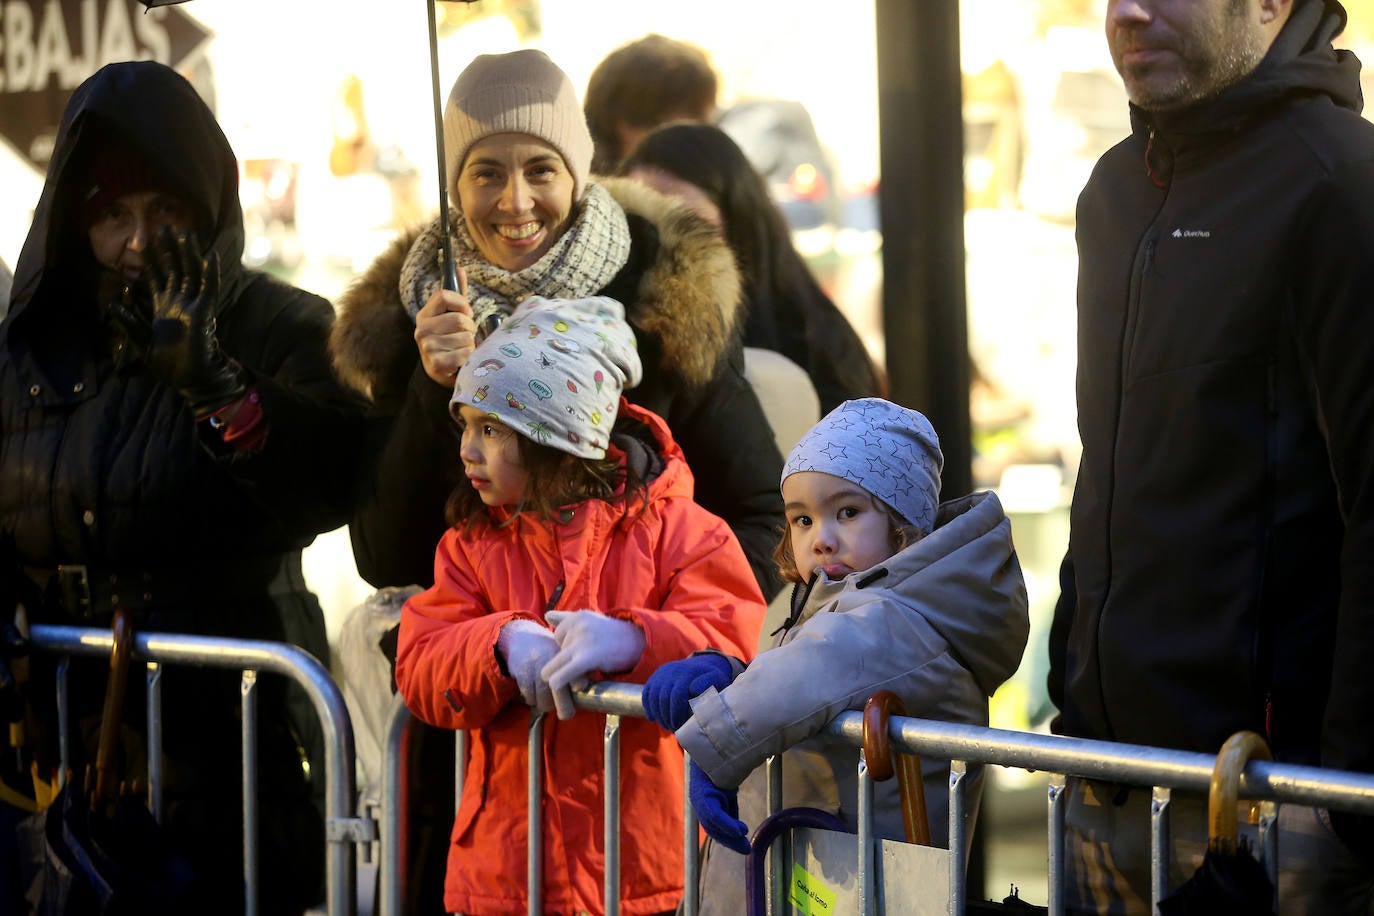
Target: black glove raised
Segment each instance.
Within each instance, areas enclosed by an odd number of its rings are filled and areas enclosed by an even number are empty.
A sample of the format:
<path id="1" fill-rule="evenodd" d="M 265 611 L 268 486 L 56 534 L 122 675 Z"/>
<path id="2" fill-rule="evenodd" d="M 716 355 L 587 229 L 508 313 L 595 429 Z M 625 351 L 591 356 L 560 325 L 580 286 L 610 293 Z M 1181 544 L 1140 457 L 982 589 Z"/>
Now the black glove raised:
<path id="1" fill-rule="evenodd" d="M 180 237 L 165 227 L 149 250 L 149 290 L 151 301 L 151 322 L 146 324 L 135 310 L 111 304 L 122 324 L 130 325 L 130 337 L 147 340 L 145 354 L 149 369 L 184 396 L 196 417 L 201 419 L 242 396 L 248 385 L 243 370 L 223 353 L 216 338 L 216 316 L 220 266 L 215 252 L 202 256 L 194 231 Z M 146 336 L 136 328 L 142 323 Z"/>

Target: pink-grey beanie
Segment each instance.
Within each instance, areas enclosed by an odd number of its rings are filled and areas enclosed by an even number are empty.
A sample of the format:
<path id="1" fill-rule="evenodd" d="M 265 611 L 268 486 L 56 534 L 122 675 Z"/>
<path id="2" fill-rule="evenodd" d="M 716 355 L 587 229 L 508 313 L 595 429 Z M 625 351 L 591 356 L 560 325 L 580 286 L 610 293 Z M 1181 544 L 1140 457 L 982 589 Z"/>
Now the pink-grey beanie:
<path id="1" fill-rule="evenodd" d="M 824 417 L 796 444 L 784 465 L 781 481 L 801 471 L 818 471 L 853 482 L 889 506 L 924 535 L 933 529 L 938 504 L 943 457 L 936 434 L 930 422 L 919 412 L 877 397 L 845 401 Z"/>
<path id="2" fill-rule="evenodd" d="M 623 305 L 607 297 L 556 300 L 533 296 L 525 299 L 497 329 L 481 342 L 458 373 L 449 409 L 456 418 L 462 404 L 481 410 L 530 440 L 585 458 L 603 459 L 623 389 L 637 386 L 643 373 L 633 331 L 624 319 Z"/>
<path id="3" fill-rule="evenodd" d="M 502 54 L 477 55 L 453 84 L 444 113 L 445 165 L 450 194 L 456 202 L 457 175 L 473 145 L 491 135 L 503 133 L 524 133 L 543 140 L 558 151 L 575 182 L 574 202 L 582 197 L 593 153 L 593 144 L 575 88 L 567 75 L 543 51 L 524 49 Z"/>

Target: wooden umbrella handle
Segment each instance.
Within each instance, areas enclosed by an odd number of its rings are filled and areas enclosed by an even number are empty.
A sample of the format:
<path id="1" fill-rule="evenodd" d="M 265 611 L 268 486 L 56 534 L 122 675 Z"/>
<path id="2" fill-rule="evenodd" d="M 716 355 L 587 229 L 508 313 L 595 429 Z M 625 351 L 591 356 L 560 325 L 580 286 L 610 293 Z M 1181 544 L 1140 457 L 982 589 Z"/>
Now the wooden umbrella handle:
<path id="1" fill-rule="evenodd" d="M 1214 767 L 1209 790 L 1209 851 L 1230 854 L 1236 852 L 1239 834 L 1236 814 L 1240 776 L 1246 764 L 1252 759 L 1272 760 L 1272 755 L 1263 737 L 1253 731 L 1242 731 L 1234 734 L 1224 743 Z"/>
<path id="2" fill-rule="evenodd" d="M 877 691 L 866 703 L 863 714 L 863 752 L 870 775 L 875 781 L 884 781 L 891 778 L 894 772 L 894 764 L 888 728 L 890 715 L 905 716 L 904 706 L 896 694 L 888 690 Z M 898 780 L 905 835 L 908 843 L 927 846 L 931 845 L 930 832 L 919 759 L 912 754 L 898 754 L 895 769 Z"/>
<path id="3" fill-rule="evenodd" d="M 114 801 L 117 787 L 116 760 L 122 727 L 123 709 L 134 638 L 131 613 L 126 609 L 120 608 L 115 611 L 112 624 L 113 639 L 107 685 L 104 701 L 95 767 L 95 785 L 91 800 L 93 806 Z"/>

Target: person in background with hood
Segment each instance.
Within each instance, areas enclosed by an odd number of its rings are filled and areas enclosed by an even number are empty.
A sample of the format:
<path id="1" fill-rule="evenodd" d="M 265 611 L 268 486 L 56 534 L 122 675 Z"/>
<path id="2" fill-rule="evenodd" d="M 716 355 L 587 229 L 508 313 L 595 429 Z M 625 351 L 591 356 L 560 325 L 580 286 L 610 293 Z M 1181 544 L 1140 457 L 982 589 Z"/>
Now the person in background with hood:
<path id="1" fill-rule="evenodd" d="M 1361 117 L 1360 61 L 1332 47 L 1347 17 L 1335 0 L 1108 0 L 1105 34 L 1131 103 L 1132 134 L 1102 157 L 1078 200 L 1078 410 L 1082 457 L 1072 505 L 1072 528 L 1050 640 L 1049 693 L 1059 710 L 1057 733 L 1215 754 L 1235 731 L 1258 731 L 1281 762 L 1374 773 L 1374 562 L 1374 186 L 1374 126 Z M 1071 909 L 1099 913 L 1145 913 L 1150 902 L 1150 790 L 1073 779 L 1067 792 L 1067 902 Z M 1374 914 L 1374 823 L 1349 813 L 1284 805 L 1279 818 L 1279 913 Z M 1206 845 L 1206 798 L 1173 793 L 1168 884 L 1175 889 L 1198 868 Z"/>
<path id="2" fill-rule="evenodd" d="M 28 620 L 107 628 L 116 607 L 131 610 L 138 630 L 291 641 L 329 664 L 322 610 L 301 576 L 300 551 L 317 535 L 346 523 L 362 416 L 359 401 L 334 380 L 326 346 L 334 311 L 328 301 L 240 265 L 244 240 L 236 158 L 212 113 L 185 78 L 154 61 L 109 64 L 78 86 L 66 107 L 33 223 L 16 266 L 9 314 L 0 326 L 0 565 L 22 583 Z M 164 831 L 195 868 L 198 905 L 211 912 L 243 912 L 238 676 L 235 672 L 172 666 L 163 673 Z M 263 912 L 299 913 L 322 898 L 323 850 L 323 758 L 318 721 L 302 692 L 270 674 L 259 679 L 260 862 Z M 106 664 L 92 658 L 72 661 L 73 772 L 82 773 L 101 708 Z M 38 718 L 49 725 L 37 747 L 41 767 L 56 769 L 55 712 L 49 707 Z M 133 678 L 125 720 L 142 730 L 141 678 Z M 30 696 L 50 707 L 53 695 L 36 670 Z M 52 657 L 37 653 L 33 665 L 51 668 Z M 146 772 L 130 769 L 121 778 L 147 780 Z"/>
<path id="3" fill-rule="evenodd" d="M 841 712 L 861 709 L 879 689 L 895 692 L 909 716 L 988 726 L 988 699 L 1018 668 L 1029 634 L 1027 595 L 1008 520 L 995 493 L 982 492 L 939 503 L 943 458 L 932 424 L 918 412 L 878 397 L 843 402 L 810 430 L 791 451 L 780 478 L 788 524 L 775 555 L 785 578 L 794 584 L 790 616 L 753 662 L 709 650 L 661 665 L 644 684 L 645 715 L 673 733 L 690 758 L 689 799 L 709 839 L 699 882 L 702 916 L 729 916 L 743 910 L 748 833 L 768 815 L 766 758 L 782 753 L 782 808 L 814 807 L 841 817 L 852 831 L 858 828 L 857 749 L 821 739 L 821 731 Z M 947 846 L 949 760 L 924 760 L 921 765 L 932 843 Z M 905 838 L 897 781 L 875 784 L 874 815 L 878 837 Z M 982 799 L 982 768 L 973 767 L 966 784 L 969 837 Z"/>

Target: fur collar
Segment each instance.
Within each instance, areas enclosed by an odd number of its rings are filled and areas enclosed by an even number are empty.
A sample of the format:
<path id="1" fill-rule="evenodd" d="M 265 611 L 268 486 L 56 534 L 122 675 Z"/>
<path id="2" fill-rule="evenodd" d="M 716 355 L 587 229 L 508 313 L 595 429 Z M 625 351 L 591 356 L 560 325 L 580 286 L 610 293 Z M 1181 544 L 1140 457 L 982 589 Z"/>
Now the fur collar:
<path id="1" fill-rule="evenodd" d="M 597 178 L 629 215 L 644 218 L 656 230 L 658 249 L 638 277 L 636 302 L 625 302 L 627 316 L 637 332 L 652 335 L 661 342 L 661 371 L 670 372 L 692 386 L 704 384 L 713 376 L 719 360 L 743 326 L 741 283 L 732 253 L 713 228 L 668 197 L 640 183 L 623 178 Z M 420 232 L 418 226 L 398 236 L 338 300 L 338 316 L 331 333 L 330 346 L 334 367 L 343 382 L 378 402 L 402 397 L 418 360 L 413 327 L 399 296 L 399 276 L 407 253 Z M 637 231 L 634 246 L 645 245 Z M 631 263 L 644 254 L 632 252 Z"/>

